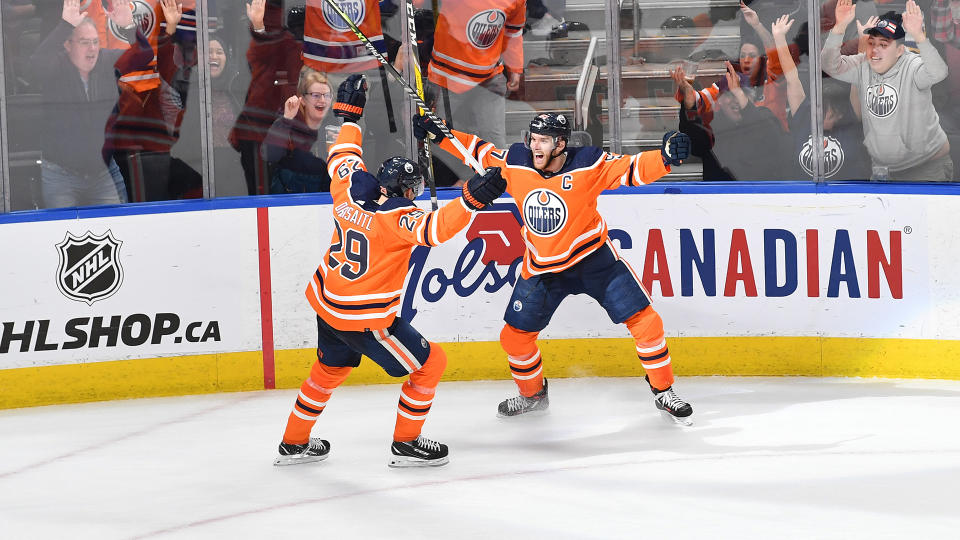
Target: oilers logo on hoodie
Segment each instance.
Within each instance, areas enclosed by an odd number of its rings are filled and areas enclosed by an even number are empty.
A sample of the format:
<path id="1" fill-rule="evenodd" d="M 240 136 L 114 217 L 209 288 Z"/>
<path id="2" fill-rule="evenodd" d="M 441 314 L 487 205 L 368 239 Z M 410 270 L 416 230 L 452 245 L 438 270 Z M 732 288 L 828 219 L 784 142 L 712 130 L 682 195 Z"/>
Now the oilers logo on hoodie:
<path id="1" fill-rule="evenodd" d="M 882 118 L 889 116 L 896 111 L 899 101 L 899 96 L 896 88 L 886 83 L 881 82 L 867 87 L 866 92 L 866 101 L 865 106 L 875 117 Z"/>

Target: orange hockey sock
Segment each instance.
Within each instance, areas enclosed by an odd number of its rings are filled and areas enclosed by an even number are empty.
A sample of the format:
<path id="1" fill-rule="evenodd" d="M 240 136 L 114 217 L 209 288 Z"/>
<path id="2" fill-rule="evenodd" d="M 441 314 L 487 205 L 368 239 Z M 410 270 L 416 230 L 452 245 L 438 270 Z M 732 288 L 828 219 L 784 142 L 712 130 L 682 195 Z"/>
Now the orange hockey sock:
<path id="1" fill-rule="evenodd" d="M 426 417 L 430 410 L 438 384 L 446 367 L 447 359 L 445 352 L 438 344 L 430 343 L 430 354 L 420 369 L 411 374 L 409 380 L 404 383 L 402 387 L 398 404 L 394 437 L 394 441 L 410 441 L 416 439 L 420 434 Z"/>
<path id="2" fill-rule="evenodd" d="M 294 444 L 304 444 L 308 442 L 311 430 L 317 419 L 324 409 L 328 400 L 334 389 L 342 383 L 349 374 L 352 368 L 348 367 L 330 367 L 316 361 L 312 367 L 310 376 L 302 384 L 297 399 L 288 420 L 283 439 L 283 443 Z"/>
<path id="3" fill-rule="evenodd" d="M 507 352 L 509 365 L 512 375 L 521 395 L 528 397 L 533 396 L 543 388 L 543 379 L 541 355 L 536 340 L 540 332 L 527 332 L 519 330 L 509 325 L 505 325 L 500 335 L 500 342 L 503 349 Z"/>
<path id="4" fill-rule="evenodd" d="M 669 351 L 666 344 L 662 320 L 659 315 L 652 307 L 648 306 L 625 321 L 628 328 L 635 341 L 638 356 L 648 376 L 651 385 L 658 390 L 664 390 L 672 386 L 674 379 Z"/>

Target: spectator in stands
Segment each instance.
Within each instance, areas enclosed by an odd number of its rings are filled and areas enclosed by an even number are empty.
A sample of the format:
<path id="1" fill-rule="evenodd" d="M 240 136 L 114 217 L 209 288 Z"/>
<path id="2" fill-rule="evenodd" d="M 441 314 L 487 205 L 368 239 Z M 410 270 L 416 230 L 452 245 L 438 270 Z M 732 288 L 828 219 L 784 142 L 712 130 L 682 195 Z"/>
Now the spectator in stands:
<path id="1" fill-rule="evenodd" d="M 240 109 L 235 83 L 239 74 L 231 59 L 227 48 L 219 37 L 211 37 L 208 47 L 208 61 L 210 68 L 211 101 L 208 105 L 212 121 L 213 150 L 217 185 L 216 192 L 217 196 L 243 195 L 247 194 L 244 172 L 229 141 L 229 135 Z M 201 120 L 200 100 L 203 92 L 192 92 L 185 112 L 179 139 L 171 152 L 174 157 L 171 167 L 171 196 L 178 198 L 200 198 L 203 192 L 203 177 L 194 167 L 202 161 L 202 145 L 199 128 Z M 196 71 L 187 86 L 194 89 L 198 88 Z"/>
<path id="2" fill-rule="evenodd" d="M 760 43 L 748 37 L 743 39 L 739 51 L 739 60 L 732 64 L 738 76 L 740 89 L 754 105 L 768 108 L 781 123 L 781 130 L 787 130 L 785 87 L 782 77 L 783 73 L 775 47 L 772 36 L 761 24 L 757 13 L 741 2 L 740 11 L 747 24 L 755 30 L 760 39 Z M 696 93 L 694 106 L 688 103 L 687 108 L 696 107 L 698 115 L 705 124 L 709 124 L 713 116 L 713 110 L 720 91 L 720 83 L 715 83 Z M 675 98 L 679 101 L 685 97 L 678 92 Z"/>
<path id="3" fill-rule="evenodd" d="M 860 121 L 851 108 L 849 86 L 833 79 L 824 79 L 822 83 L 823 93 L 823 131 L 824 139 L 823 174 L 825 178 L 839 180 L 862 180 L 870 177 L 869 159 L 863 144 L 863 134 Z M 771 25 L 771 32 L 781 61 L 786 83 L 790 133 L 794 143 L 791 164 L 794 171 L 789 179 L 806 179 L 812 176 L 814 152 L 813 140 L 811 134 L 811 108 L 787 42 L 787 34 L 795 21 L 784 14 Z"/>
<path id="4" fill-rule="evenodd" d="M 840 46 L 846 27 L 855 19 L 855 7 L 850 0 L 837 0 L 836 23 L 825 42 L 821 55 L 824 73 L 857 86 L 866 145 L 872 161 L 874 179 L 902 181 L 951 181 L 953 174 L 953 163 L 950 157 L 950 146 L 933 104 L 931 87 L 947 77 L 947 66 L 927 37 L 923 28 L 923 13 L 913 0 L 909 0 L 902 15 L 891 11 L 882 15 L 875 26 L 865 30 L 868 36 L 866 52 L 854 55 L 841 55 Z M 915 40 L 920 54 L 904 50 L 904 41 L 907 32 Z"/>
<path id="5" fill-rule="evenodd" d="M 498 147 L 505 147 L 506 136 L 505 119 L 505 94 L 519 89 L 524 64 L 522 31 L 525 23 L 526 11 L 524 0 L 462 0 L 458 2 L 445 2 L 440 6 L 431 61 L 429 65 L 429 80 L 438 87 L 438 94 L 442 94 L 445 119 L 450 127 L 469 127 L 472 132 Z"/>
<path id="6" fill-rule="evenodd" d="M 271 184 L 270 193 L 328 192 L 331 185 L 326 162 L 321 156 L 327 156 L 326 137 L 320 137 L 320 129 L 332 104 L 331 86 L 324 75 L 304 65 L 300 75 L 297 95 L 291 96 L 285 103 L 283 116 L 273 123 L 263 143 L 264 159 L 273 166 L 274 174 Z"/>
<path id="7" fill-rule="evenodd" d="M 698 109 L 687 106 L 694 102 L 694 90 L 686 80 L 681 66 L 671 72 L 675 83 L 683 96 L 680 109 L 680 131 L 691 137 L 691 154 L 701 157 L 703 164 L 703 179 L 708 181 L 719 180 L 777 180 L 784 179 L 783 161 L 790 153 L 790 142 L 779 121 L 768 108 L 757 106 L 751 102 L 740 86 L 741 77 L 730 62 L 726 62 L 727 71 L 720 85 L 712 122 L 705 123 Z"/>
<path id="8" fill-rule="evenodd" d="M 159 9 L 163 12 L 164 24 L 157 38 L 155 50 L 149 37 L 138 27 L 134 45 L 125 51 L 115 65 L 120 93 L 114 110 L 107 122 L 104 155 L 114 157 L 126 181 L 128 198 L 134 202 L 169 200 L 179 195 L 171 190 L 171 148 L 177 141 L 185 110 L 185 82 L 190 79 L 189 71 L 196 63 L 195 47 L 189 47 L 186 55 L 173 38 L 183 14 L 182 4 L 177 0 L 159 0 Z"/>
<path id="9" fill-rule="evenodd" d="M 931 13 L 931 26 L 934 39 L 938 41 L 943 45 L 946 62 L 949 69 L 945 91 L 944 107 L 939 108 L 943 126 L 951 142 L 951 157 L 955 165 L 960 162 L 960 102 L 957 98 L 960 94 L 960 0 L 935 0 Z"/>
<path id="10" fill-rule="evenodd" d="M 282 2 L 278 0 L 253 0 L 245 6 L 250 24 L 250 43 L 246 56 L 250 71 L 251 79 L 242 110 L 230 134 L 229 140 L 234 149 L 240 154 L 249 195 L 269 193 L 272 176 L 268 163 L 263 160 L 261 147 L 268 130 L 280 114 L 286 99 L 297 93 L 298 76 L 303 64 L 301 58 L 305 9 L 296 5 L 288 12 L 286 26 L 282 24 L 283 14 Z"/>
<path id="11" fill-rule="evenodd" d="M 120 170 L 112 159 L 104 160 L 100 154 L 104 142 L 103 127 L 116 100 L 117 89 L 113 65 L 122 52 L 101 50 L 97 28 L 80 9 L 80 0 L 64 0 L 62 12 L 62 21 L 40 45 L 30 60 L 43 94 L 42 155 L 40 188 L 43 206 L 47 208 L 121 203 L 127 200 Z M 109 16 L 115 24 L 129 32 L 134 30 L 133 16 L 129 6 L 119 2 Z"/>

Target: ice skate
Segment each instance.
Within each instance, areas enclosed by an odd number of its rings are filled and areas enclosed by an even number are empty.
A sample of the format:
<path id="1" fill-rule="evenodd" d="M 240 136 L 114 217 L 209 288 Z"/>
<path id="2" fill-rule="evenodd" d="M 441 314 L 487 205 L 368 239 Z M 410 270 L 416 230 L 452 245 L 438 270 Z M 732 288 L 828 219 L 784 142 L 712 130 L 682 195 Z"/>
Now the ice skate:
<path id="1" fill-rule="evenodd" d="M 419 436 L 416 440 L 403 442 L 393 442 L 391 446 L 392 457 L 388 465 L 395 468 L 408 467 L 422 467 L 441 466 L 448 463 L 448 446 Z"/>
<path id="2" fill-rule="evenodd" d="M 328 457 L 331 448 L 328 441 L 317 438 L 311 438 L 308 443 L 299 445 L 283 443 L 279 445 L 279 455 L 274 461 L 274 465 L 279 466 L 316 462 L 324 460 Z"/>
<path id="3" fill-rule="evenodd" d="M 680 398 L 671 387 L 664 390 L 658 390 L 650 386 L 650 387 L 655 396 L 655 404 L 665 417 L 681 425 L 688 426 L 692 426 L 692 406 Z M 645 378 L 649 385 L 649 378 L 645 376 Z"/>
<path id="4" fill-rule="evenodd" d="M 533 412 L 543 413 L 547 410 L 549 403 L 547 388 L 547 379 L 543 379 L 543 388 L 533 396 L 527 397 L 521 395 L 507 399 L 501 402 L 498 407 L 498 417 L 510 417 Z"/>

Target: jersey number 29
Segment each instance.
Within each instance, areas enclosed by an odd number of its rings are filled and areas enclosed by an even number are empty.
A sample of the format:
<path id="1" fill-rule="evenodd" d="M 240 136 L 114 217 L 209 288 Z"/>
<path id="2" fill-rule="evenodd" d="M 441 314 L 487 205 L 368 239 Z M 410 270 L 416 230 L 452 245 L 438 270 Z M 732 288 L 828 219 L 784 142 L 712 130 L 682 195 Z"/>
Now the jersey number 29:
<path id="1" fill-rule="evenodd" d="M 354 280 L 359 278 L 368 271 L 369 251 L 369 242 L 366 236 L 359 231 L 352 229 L 347 229 L 345 236 L 338 222 L 334 221 L 337 234 L 337 243 L 331 246 L 329 255 L 328 264 L 330 269 L 340 268 L 339 272 L 345 279 Z M 334 255 L 343 252 L 346 261 L 343 265 Z"/>

